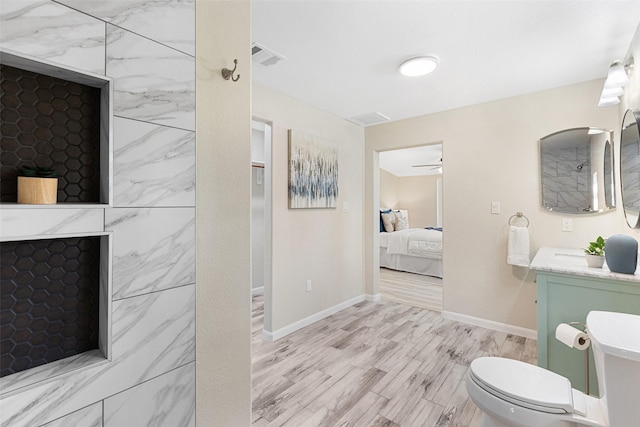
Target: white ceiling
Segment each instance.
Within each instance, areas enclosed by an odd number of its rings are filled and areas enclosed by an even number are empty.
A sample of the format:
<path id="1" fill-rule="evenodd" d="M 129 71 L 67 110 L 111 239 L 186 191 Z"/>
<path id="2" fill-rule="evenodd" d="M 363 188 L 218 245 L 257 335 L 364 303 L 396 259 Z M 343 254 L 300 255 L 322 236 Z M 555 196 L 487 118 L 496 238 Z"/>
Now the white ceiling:
<path id="1" fill-rule="evenodd" d="M 604 77 L 611 62 L 624 57 L 640 20 L 640 1 L 611 0 L 491 1 L 461 1 L 399 0 L 373 1 L 351 0 L 328 1 L 308 0 L 253 0 L 252 5 L 252 40 L 288 58 L 267 69 L 254 63 L 252 73 L 254 81 L 347 119 L 376 111 L 394 120 L 432 113 Z M 433 74 L 416 78 L 403 77 L 396 69 L 404 59 L 423 54 L 436 55 L 441 64 Z"/>
<path id="2" fill-rule="evenodd" d="M 442 144 L 433 144 L 433 145 L 381 152 L 379 154 L 379 167 L 399 177 L 406 176 L 435 175 L 441 174 L 442 170 L 437 167 L 442 165 L 441 161 L 442 155 Z M 414 167 L 414 165 L 433 165 L 435 166 Z"/>

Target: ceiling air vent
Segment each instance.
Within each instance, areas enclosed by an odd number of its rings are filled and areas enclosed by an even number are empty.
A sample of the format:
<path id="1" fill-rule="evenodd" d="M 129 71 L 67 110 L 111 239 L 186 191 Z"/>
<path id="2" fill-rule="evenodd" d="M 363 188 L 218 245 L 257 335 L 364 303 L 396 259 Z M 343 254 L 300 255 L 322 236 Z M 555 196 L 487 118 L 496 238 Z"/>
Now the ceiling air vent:
<path id="1" fill-rule="evenodd" d="M 390 118 L 378 112 L 375 112 L 362 115 L 349 118 L 350 121 L 363 126 L 367 126 L 382 123 L 390 120 Z"/>
<path id="2" fill-rule="evenodd" d="M 272 51 L 257 43 L 252 43 L 251 50 L 252 56 L 252 60 L 266 67 L 274 65 L 287 58 Z"/>

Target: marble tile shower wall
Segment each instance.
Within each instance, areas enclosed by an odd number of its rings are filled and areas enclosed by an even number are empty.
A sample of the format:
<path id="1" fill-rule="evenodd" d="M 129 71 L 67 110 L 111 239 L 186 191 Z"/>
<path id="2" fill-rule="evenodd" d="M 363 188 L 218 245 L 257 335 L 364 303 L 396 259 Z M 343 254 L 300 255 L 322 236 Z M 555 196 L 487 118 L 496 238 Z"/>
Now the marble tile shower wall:
<path id="1" fill-rule="evenodd" d="M 625 162 L 621 162 L 621 176 L 635 176 L 637 178 L 624 181 L 622 190 L 624 194 L 624 200 L 625 206 L 640 207 L 640 159 L 638 156 L 638 149 L 636 144 L 621 144 L 620 151 L 620 158 L 625 159 Z"/>
<path id="2" fill-rule="evenodd" d="M 583 169 L 579 170 L 575 167 L 589 158 L 589 154 L 586 147 L 581 148 L 567 148 L 545 149 L 542 159 L 542 172 L 545 184 L 544 193 L 544 202 L 546 207 L 561 207 L 565 213 L 568 209 L 579 205 L 586 209 L 590 204 L 590 194 L 589 189 L 590 167 L 588 163 Z M 582 208 L 575 208 L 576 213 L 580 212 Z"/>
<path id="3" fill-rule="evenodd" d="M 112 359 L 109 363 L 78 371 L 59 379 L 53 378 L 29 388 L 0 397 L 0 425 L 23 426 L 93 426 L 152 425 L 179 426 L 195 425 L 195 100 L 195 0 L 118 1 L 108 0 L 93 2 L 74 0 L 0 0 L 0 45 L 4 48 L 114 78 L 113 163 L 113 207 L 101 209 L 46 209 L 46 215 L 35 215 L 27 209 L 6 209 L 0 211 L 3 236 L 73 233 L 103 231 L 113 231 Z"/>

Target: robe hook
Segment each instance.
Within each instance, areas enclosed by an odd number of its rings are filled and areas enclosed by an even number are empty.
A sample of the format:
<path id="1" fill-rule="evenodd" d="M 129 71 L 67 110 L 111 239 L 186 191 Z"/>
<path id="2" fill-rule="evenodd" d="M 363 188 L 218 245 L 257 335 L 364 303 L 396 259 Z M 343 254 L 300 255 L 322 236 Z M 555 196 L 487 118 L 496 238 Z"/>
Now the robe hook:
<path id="1" fill-rule="evenodd" d="M 231 70 L 227 68 L 223 68 L 222 71 L 222 75 L 225 80 L 229 80 L 230 79 L 235 82 L 239 80 L 240 76 L 238 73 L 238 75 L 234 77 L 233 74 L 236 70 L 238 61 L 237 59 L 234 59 L 234 66 L 233 70 Z"/>

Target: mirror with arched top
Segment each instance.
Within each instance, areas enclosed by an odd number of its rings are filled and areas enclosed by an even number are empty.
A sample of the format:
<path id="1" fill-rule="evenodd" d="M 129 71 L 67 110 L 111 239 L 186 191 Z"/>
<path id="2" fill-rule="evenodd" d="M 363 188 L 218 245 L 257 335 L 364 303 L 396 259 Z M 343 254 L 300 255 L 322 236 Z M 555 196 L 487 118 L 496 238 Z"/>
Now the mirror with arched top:
<path id="1" fill-rule="evenodd" d="M 612 144 L 612 131 L 593 127 L 582 127 L 555 132 L 540 139 L 541 201 L 542 206 L 550 211 L 565 214 L 590 214 L 602 212 L 615 208 L 614 174 Z"/>
<path id="2" fill-rule="evenodd" d="M 640 120 L 640 110 L 629 109 L 626 112 L 623 119 L 621 131 L 620 154 L 620 175 L 622 199 L 622 203 L 626 219 L 630 228 L 639 228 L 640 208 L 640 134 L 639 130 Z"/>

